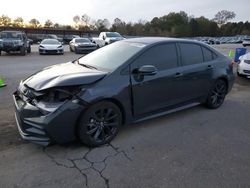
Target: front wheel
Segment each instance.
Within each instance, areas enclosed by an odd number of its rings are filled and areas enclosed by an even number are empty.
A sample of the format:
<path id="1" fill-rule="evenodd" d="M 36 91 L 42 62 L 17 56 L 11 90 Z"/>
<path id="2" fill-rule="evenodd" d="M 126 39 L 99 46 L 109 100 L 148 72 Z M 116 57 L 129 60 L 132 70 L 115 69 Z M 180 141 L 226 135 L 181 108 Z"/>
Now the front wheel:
<path id="1" fill-rule="evenodd" d="M 27 49 L 27 53 L 31 53 L 31 47 L 30 45 Z"/>
<path id="2" fill-rule="evenodd" d="M 218 80 L 217 80 L 211 89 L 208 96 L 207 100 L 206 105 L 208 108 L 215 109 L 219 107 L 223 104 L 225 97 L 227 93 L 227 84 L 224 80 L 220 79 Z"/>
<path id="3" fill-rule="evenodd" d="M 122 115 L 119 108 L 113 103 L 107 101 L 103 101 L 90 106 L 84 113 L 80 120 L 80 122 L 78 126 L 78 133 L 77 131 L 78 136 L 82 143 L 83 143 L 88 146 L 93 147 L 99 146 L 108 143 L 115 137 L 119 130 L 119 128 L 122 122 Z"/>
<path id="4" fill-rule="evenodd" d="M 23 56 L 27 55 L 26 54 L 26 50 L 24 46 L 23 45 L 20 49 L 20 54 Z"/>

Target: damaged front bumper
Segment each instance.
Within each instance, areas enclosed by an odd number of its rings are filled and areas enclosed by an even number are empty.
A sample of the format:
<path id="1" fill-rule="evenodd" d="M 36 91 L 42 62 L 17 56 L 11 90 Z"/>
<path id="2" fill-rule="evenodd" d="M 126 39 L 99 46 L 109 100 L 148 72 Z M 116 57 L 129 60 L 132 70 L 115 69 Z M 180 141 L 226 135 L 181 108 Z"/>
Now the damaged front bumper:
<path id="1" fill-rule="evenodd" d="M 23 139 L 38 144 L 45 146 L 49 145 L 51 143 L 56 143 L 61 144 L 69 142 L 74 140 L 76 136 L 75 135 L 75 130 L 78 118 L 84 109 L 84 105 L 78 104 L 77 100 L 69 100 L 67 101 L 57 109 L 53 112 L 45 115 L 40 111 L 40 109 L 26 100 L 16 91 L 13 96 L 15 107 L 15 114 L 17 126 L 20 134 Z"/>

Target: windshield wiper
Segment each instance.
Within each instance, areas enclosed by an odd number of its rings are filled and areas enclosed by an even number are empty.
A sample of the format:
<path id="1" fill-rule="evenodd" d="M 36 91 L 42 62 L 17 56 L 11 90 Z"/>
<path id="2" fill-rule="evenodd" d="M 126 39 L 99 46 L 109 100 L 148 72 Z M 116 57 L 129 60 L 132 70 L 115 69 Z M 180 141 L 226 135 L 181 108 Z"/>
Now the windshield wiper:
<path id="1" fill-rule="evenodd" d="M 72 63 L 77 63 L 79 65 L 83 66 L 87 68 L 99 70 L 95 67 L 87 64 L 81 63 L 80 64 L 79 60 L 81 57 L 80 58 L 73 60 Z"/>
<path id="2" fill-rule="evenodd" d="M 97 69 L 97 68 L 93 66 L 86 64 L 79 63 L 79 62 L 78 60 L 78 64 L 87 68 L 94 69 L 98 70 Z"/>

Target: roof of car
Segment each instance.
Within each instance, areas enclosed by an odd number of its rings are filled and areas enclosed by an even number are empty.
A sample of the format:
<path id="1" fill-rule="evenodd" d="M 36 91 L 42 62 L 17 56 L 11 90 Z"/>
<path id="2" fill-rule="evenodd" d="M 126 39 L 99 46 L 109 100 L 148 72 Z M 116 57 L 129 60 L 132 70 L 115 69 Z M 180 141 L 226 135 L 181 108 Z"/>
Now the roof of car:
<path id="1" fill-rule="evenodd" d="M 130 42 L 141 43 L 148 44 L 152 44 L 154 43 L 167 41 L 170 42 L 191 42 L 200 43 L 198 42 L 193 40 L 183 39 L 176 38 L 160 37 L 138 37 L 140 38 L 136 38 L 126 39 L 126 41 Z"/>

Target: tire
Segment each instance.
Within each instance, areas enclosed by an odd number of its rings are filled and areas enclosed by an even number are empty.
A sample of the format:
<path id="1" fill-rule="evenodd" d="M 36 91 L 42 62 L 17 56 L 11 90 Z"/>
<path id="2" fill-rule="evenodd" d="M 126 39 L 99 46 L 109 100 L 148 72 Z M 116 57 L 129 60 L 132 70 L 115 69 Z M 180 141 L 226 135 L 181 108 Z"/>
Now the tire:
<path id="1" fill-rule="evenodd" d="M 208 108 L 213 109 L 219 108 L 223 103 L 226 95 L 227 93 L 227 84 L 224 80 L 220 79 L 215 82 L 210 91 L 207 98 L 206 105 Z"/>
<path id="2" fill-rule="evenodd" d="M 74 48 L 75 54 L 78 54 L 79 53 L 77 49 L 78 48 Z"/>
<path id="3" fill-rule="evenodd" d="M 1 49 L 0 51 L 0 57 L 1 55 Z"/>
<path id="4" fill-rule="evenodd" d="M 22 46 L 20 49 L 20 53 L 23 57 L 24 56 L 26 55 L 26 51 L 25 47 Z"/>
<path id="5" fill-rule="evenodd" d="M 244 76 L 237 71 L 237 75 L 240 77 L 242 77 Z"/>
<path id="6" fill-rule="evenodd" d="M 73 53 L 72 47 L 71 49 L 71 45 L 69 48 L 71 53 L 72 51 Z"/>
<path id="7" fill-rule="evenodd" d="M 27 53 L 31 53 L 31 47 L 30 45 L 27 49 Z"/>
<path id="8" fill-rule="evenodd" d="M 102 101 L 95 104 L 94 104 L 87 109 L 80 118 L 79 124 L 77 128 L 77 133 L 78 137 L 82 143 L 90 147 L 94 147 L 102 145 L 110 142 L 117 134 L 122 123 L 122 115 L 120 110 L 114 103 L 106 101 Z"/>

